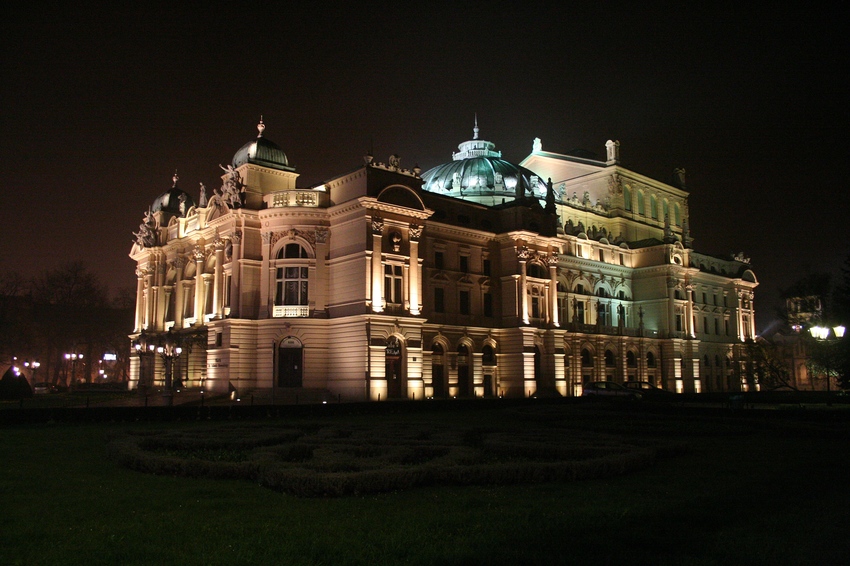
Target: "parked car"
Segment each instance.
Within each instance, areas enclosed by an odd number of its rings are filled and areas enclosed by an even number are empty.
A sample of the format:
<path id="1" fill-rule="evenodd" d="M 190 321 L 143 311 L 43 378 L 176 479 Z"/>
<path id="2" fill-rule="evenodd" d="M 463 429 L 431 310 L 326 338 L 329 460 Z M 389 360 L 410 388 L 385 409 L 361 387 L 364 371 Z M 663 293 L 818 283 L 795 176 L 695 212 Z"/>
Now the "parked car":
<path id="1" fill-rule="evenodd" d="M 33 389 L 34 394 L 43 394 L 54 393 L 58 391 L 56 387 L 46 382 L 42 382 L 34 384 Z"/>
<path id="2" fill-rule="evenodd" d="M 629 381 L 622 384 L 627 389 L 640 392 L 645 398 L 658 400 L 667 399 L 672 398 L 675 394 L 667 390 L 657 387 L 650 383 L 645 381 Z"/>
<path id="3" fill-rule="evenodd" d="M 585 383 L 582 390 L 582 397 L 603 397 L 636 400 L 642 399 L 643 395 L 639 391 L 628 389 L 617 383 L 609 381 L 595 381 Z"/>

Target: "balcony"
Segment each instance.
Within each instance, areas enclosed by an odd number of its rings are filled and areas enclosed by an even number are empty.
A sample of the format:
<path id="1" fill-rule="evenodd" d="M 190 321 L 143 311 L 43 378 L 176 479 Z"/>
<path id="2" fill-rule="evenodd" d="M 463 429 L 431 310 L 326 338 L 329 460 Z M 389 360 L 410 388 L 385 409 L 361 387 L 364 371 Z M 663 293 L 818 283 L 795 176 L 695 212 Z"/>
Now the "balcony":
<path id="1" fill-rule="evenodd" d="M 273 307 L 272 318 L 304 318 L 309 317 L 309 306 L 305 305 L 276 305 Z"/>

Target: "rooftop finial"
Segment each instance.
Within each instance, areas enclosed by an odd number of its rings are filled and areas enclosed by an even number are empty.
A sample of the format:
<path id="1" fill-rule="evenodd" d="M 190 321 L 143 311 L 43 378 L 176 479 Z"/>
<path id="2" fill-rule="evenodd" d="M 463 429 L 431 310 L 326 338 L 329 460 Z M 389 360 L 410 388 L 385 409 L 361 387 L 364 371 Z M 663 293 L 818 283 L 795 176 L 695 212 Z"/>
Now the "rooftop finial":
<path id="1" fill-rule="evenodd" d="M 173 186 L 173 188 L 177 186 L 177 181 L 178 183 L 179 178 L 177 174 L 177 170 L 175 168 L 175 172 L 172 178 L 173 182 L 172 188 Z"/>
<path id="2" fill-rule="evenodd" d="M 474 116 L 473 139 L 476 140 L 478 139 L 479 131 L 479 130 L 477 122 L 477 111 Z"/>
<path id="3" fill-rule="evenodd" d="M 258 138 L 263 136 L 263 132 L 265 128 L 262 115 L 261 114 L 260 120 L 257 126 L 258 132 Z"/>

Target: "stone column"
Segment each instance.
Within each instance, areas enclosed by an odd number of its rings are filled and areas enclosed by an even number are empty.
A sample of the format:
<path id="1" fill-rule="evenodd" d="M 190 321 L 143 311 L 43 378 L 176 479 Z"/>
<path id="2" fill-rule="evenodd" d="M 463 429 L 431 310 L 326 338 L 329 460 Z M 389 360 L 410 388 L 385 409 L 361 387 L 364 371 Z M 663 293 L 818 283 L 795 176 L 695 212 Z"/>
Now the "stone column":
<path id="1" fill-rule="evenodd" d="M 199 325 L 203 324 L 204 289 L 203 282 L 204 257 L 205 257 L 203 248 L 196 244 L 193 251 L 193 255 L 195 262 L 195 291 L 194 312 L 195 324 Z"/>
<path id="2" fill-rule="evenodd" d="M 214 242 L 215 252 L 215 261 L 213 287 L 213 314 L 215 319 L 223 319 L 223 272 L 224 250 L 226 241 L 217 234 Z"/>
<path id="3" fill-rule="evenodd" d="M 670 277 L 667 279 L 668 299 L 668 336 L 672 336 L 676 331 L 676 309 L 675 290 L 677 282 L 675 278 Z"/>
<path id="4" fill-rule="evenodd" d="M 421 278 L 421 267 L 419 261 L 418 249 L 423 227 L 412 223 L 409 228 L 409 242 L 410 246 L 409 265 L 409 283 L 410 313 L 413 315 L 419 315 L 421 311 L 421 296 L 420 292 Z"/>
<path id="5" fill-rule="evenodd" d="M 155 270 L 150 264 L 145 270 L 145 303 L 144 328 L 152 328 L 153 322 L 153 306 L 154 301 L 153 286 L 153 277 Z"/>
<path id="6" fill-rule="evenodd" d="M 528 312 L 527 274 L 527 261 L 530 256 L 530 252 L 526 246 L 518 246 L 516 249 L 517 256 L 520 266 L 520 287 L 519 292 L 521 296 L 519 296 L 521 312 L 519 313 L 523 324 L 529 324 L 530 322 Z"/>
<path id="7" fill-rule="evenodd" d="M 379 218 L 373 218 L 371 223 L 372 233 L 372 291 L 371 295 L 372 305 L 373 312 L 382 312 L 384 309 L 383 284 L 382 261 L 382 246 L 383 220 Z"/>
<path id="8" fill-rule="evenodd" d="M 175 311 L 174 315 L 175 327 L 178 330 L 183 328 L 184 324 L 184 294 L 183 273 L 183 269 L 185 265 L 185 258 L 178 256 L 173 262 L 174 268 L 176 269 L 175 290 Z"/>
<path id="9" fill-rule="evenodd" d="M 273 310 L 272 307 L 274 299 L 274 294 L 272 281 L 274 280 L 274 269 L 272 259 L 270 256 L 271 251 L 272 235 L 270 232 L 262 232 L 262 259 L 260 289 L 260 306 L 259 319 L 271 318 Z"/>
<path id="10" fill-rule="evenodd" d="M 241 260 L 243 256 L 242 243 L 242 232 L 238 230 L 231 235 L 232 248 L 231 271 L 231 282 L 230 297 L 231 317 L 240 318 L 240 293 L 239 293 L 241 277 Z"/>
<path id="11" fill-rule="evenodd" d="M 557 253 L 553 252 L 547 258 L 550 274 L 550 289 L 549 298 L 550 314 L 549 318 L 554 326 L 559 327 L 560 325 L 558 307 L 557 273 L 557 268 L 558 260 Z"/>
<path id="12" fill-rule="evenodd" d="M 743 326 L 742 307 L 743 292 L 740 290 L 736 290 L 737 303 L 736 316 L 737 331 L 738 339 L 743 342 L 746 338 L 744 334 Z"/>
<path id="13" fill-rule="evenodd" d="M 144 283 L 145 271 L 141 268 L 137 266 L 136 273 L 137 279 L 136 302 L 134 331 L 138 332 L 143 328 L 144 320 Z"/>
<path id="14" fill-rule="evenodd" d="M 696 333 L 696 329 L 694 326 L 694 313 L 693 296 L 694 286 L 689 283 L 686 287 L 686 296 L 687 300 L 686 315 L 687 318 L 685 327 L 687 330 L 688 336 L 695 337 Z"/>

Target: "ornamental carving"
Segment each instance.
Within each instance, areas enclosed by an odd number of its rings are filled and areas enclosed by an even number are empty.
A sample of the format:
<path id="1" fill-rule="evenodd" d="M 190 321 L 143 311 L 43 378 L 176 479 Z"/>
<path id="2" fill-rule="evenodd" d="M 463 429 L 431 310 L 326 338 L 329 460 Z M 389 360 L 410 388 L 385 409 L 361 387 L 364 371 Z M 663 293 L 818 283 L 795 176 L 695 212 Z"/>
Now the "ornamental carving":
<path id="1" fill-rule="evenodd" d="M 546 261 L 550 267 L 555 267 L 558 265 L 559 257 L 558 259 L 558 254 L 556 252 L 552 252 L 551 254 L 546 257 Z"/>
<path id="2" fill-rule="evenodd" d="M 412 223 L 409 227 L 409 234 L 410 240 L 414 241 L 418 241 L 421 236 L 423 231 L 423 227 Z"/>
<path id="3" fill-rule="evenodd" d="M 240 230 L 236 230 L 231 236 L 232 243 L 238 245 L 241 241 L 242 237 L 242 233 Z"/>
<path id="4" fill-rule="evenodd" d="M 329 234 L 329 230 L 325 228 L 318 228 L 315 232 L 315 241 L 319 244 L 323 244 L 327 243 L 328 238 Z"/>
<path id="5" fill-rule="evenodd" d="M 619 174 L 613 173 L 608 179 L 608 183 L 609 191 L 613 194 L 622 194 L 623 190 L 622 184 L 622 180 Z"/>
<path id="6" fill-rule="evenodd" d="M 268 232 L 264 232 L 261 234 L 262 240 L 264 245 L 267 245 L 271 243 L 272 233 Z"/>
<path id="7" fill-rule="evenodd" d="M 382 234 L 383 228 L 383 219 L 379 218 L 373 218 L 371 222 L 371 228 L 373 234 L 378 235 Z"/>
<path id="8" fill-rule="evenodd" d="M 311 246 L 315 246 L 316 240 L 316 236 L 315 232 L 304 232 L 297 229 L 290 229 L 288 230 L 275 232 L 270 235 L 270 242 L 273 246 L 278 241 L 284 238 L 289 239 L 294 239 L 299 238 L 308 242 Z"/>
<path id="9" fill-rule="evenodd" d="M 192 252 L 194 258 L 196 262 L 200 262 L 204 260 L 205 256 L 204 249 L 199 245 L 195 245 Z"/>
<path id="10" fill-rule="evenodd" d="M 174 269 L 178 270 L 183 268 L 186 264 L 186 259 L 180 256 L 178 256 L 173 260 L 171 261 L 171 265 Z"/>
<path id="11" fill-rule="evenodd" d="M 527 261 L 531 256 L 531 251 L 525 246 L 520 246 L 516 248 L 517 258 L 523 261 Z"/>

